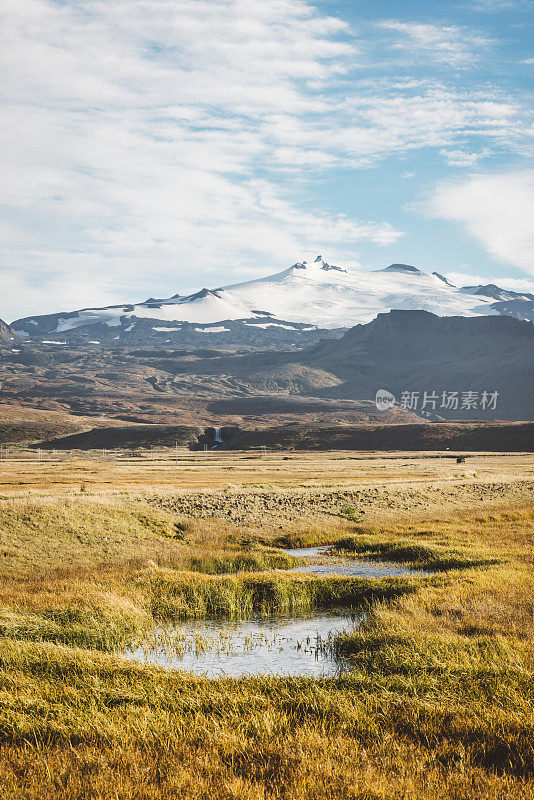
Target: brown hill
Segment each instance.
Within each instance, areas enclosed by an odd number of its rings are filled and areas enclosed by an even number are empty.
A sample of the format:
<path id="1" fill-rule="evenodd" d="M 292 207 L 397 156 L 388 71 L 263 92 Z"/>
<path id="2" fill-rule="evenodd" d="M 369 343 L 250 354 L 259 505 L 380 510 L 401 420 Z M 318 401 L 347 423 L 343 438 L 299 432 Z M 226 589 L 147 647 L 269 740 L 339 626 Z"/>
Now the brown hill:
<path id="1" fill-rule="evenodd" d="M 38 444 L 43 449 L 72 450 L 109 449 L 121 448 L 135 449 L 155 446 L 160 447 L 166 447 L 196 445 L 202 429 L 188 426 L 181 426 L 159 425 L 142 425 L 118 427 L 103 427 L 84 432 L 49 440 Z"/>
<path id="2" fill-rule="evenodd" d="M 321 450 L 381 450 L 420 451 L 429 450 L 519 452 L 534 452 L 534 423 L 482 423 L 438 423 L 394 425 L 338 426 L 317 426 L 297 425 L 251 430 L 227 431 L 223 429 L 225 449 L 248 450 L 264 446 L 270 449 Z"/>
<path id="3" fill-rule="evenodd" d="M 247 450 L 265 447 L 270 450 L 295 450 L 318 451 L 336 450 L 377 451 L 427 451 L 478 452 L 534 452 L 534 423 L 501 422 L 497 423 L 481 422 L 473 423 L 456 423 L 331 425 L 288 424 L 281 426 L 268 426 L 252 429 L 240 429 L 235 426 L 226 426 L 219 429 L 224 443 L 216 442 L 214 427 L 203 428 L 190 426 L 142 425 L 119 427 L 109 426 L 39 442 L 38 446 L 43 449 L 69 450 L 114 449 L 142 449 L 154 446 L 172 448 L 176 445 L 202 450 L 204 446 L 227 450 Z"/>
<path id="4" fill-rule="evenodd" d="M 0 403 L 0 445 L 25 445 L 38 442 L 45 439 L 60 437 L 89 430 L 102 425 L 109 425 L 111 420 L 104 417 L 93 417 L 75 416 L 64 411 L 35 409 L 25 406 L 8 403 Z"/>

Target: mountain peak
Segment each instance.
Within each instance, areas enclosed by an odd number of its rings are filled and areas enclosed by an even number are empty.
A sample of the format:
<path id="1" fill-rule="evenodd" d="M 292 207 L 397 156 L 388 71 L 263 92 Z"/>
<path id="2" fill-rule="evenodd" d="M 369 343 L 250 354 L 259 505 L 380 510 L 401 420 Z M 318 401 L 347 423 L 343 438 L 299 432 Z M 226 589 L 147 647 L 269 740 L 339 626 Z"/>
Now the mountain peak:
<path id="1" fill-rule="evenodd" d="M 318 268 L 324 271 L 335 271 L 345 273 L 349 271 L 339 266 L 331 265 L 323 259 L 322 255 L 318 255 L 311 264 L 305 260 L 293 264 L 290 269 L 297 270 L 306 270 L 310 269 L 313 271 Z"/>
<path id="2" fill-rule="evenodd" d="M 207 297 L 212 296 L 218 298 L 220 297 L 218 292 L 221 290 L 211 290 L 204 287 L 204 288 L 186 298 L 190 301 L 195 300 L 200 300 Z"/>
<path id="3" fill-rule="evenodd" d="M 323 259 L 322 255 L 318 255 L 314 261 L 314 265 L 320 266 L 321 269 L 325 271 L 335 271 L 340 272 L 347 273 L 347 270 L 341 267 L 335 266 L 336 265 L 331 265 Z"/>
<path id="4" fill-rule="evenodd" d="M 534 299 L 534 295 L 525 292 L 521 293 L 511 290 L 507 290 L 492 283 L 485 285 L 464 286 L 459 290 L 463 293 L 488 297 L 492 299 L 500 301 L 520 299 L 530 300 Z"/>
<path id="5" fill-rule="evenodd" d="M 419 274 L 423 275 L 426 274 L 414 266 L 400 263 L 395 263 L 385 268 L 377 271 L 382 272 L 397 272 L 415 274 Z"/>

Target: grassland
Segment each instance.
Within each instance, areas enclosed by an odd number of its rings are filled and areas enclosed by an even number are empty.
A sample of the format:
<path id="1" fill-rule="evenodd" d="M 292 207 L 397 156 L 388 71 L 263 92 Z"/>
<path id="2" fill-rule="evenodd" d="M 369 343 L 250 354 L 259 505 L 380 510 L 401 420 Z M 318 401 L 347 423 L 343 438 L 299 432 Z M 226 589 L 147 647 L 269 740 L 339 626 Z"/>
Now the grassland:
<path id="1" fill-rule="evenodd" d="M 21 453 L 0 467 L 0 787 L 5 798 L 289 798 L 346 798 L 372 800 L 395 798 L 534 798 L 534 457 L 526 455 L 474 455 L 463 465 L 423 454 L 372 456 L 352 453 L 255 456 L 240 454 L 180 455 L 178 464 L 159 453 L 137 459 L 50 459 L 42 463 Z M 336 641 L 336 649 L 354 665 L 349 675 L 328 679 L 283 678 L 207 679 L 130 662 L 119 655 L 126 644 L 142 640 L 159 620 L 222 615 L 229 617 L 337 603 L 363 603 L 368 610 L 366 625 Z M 396 560 L 432 570 L 429 576 L 376 581 L 299 575 L 283 571 L 295 562 L 275 545 L 333 543 L 348 556 Z"/>

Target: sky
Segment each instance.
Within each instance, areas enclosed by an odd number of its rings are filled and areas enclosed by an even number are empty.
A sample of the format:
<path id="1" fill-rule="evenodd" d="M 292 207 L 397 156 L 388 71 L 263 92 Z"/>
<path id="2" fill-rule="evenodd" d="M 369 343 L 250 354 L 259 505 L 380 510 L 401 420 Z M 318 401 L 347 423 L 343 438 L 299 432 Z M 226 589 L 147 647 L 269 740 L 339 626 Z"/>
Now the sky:
<path id="1" fill-rule="evenodd" d="M 242 0 L 3 0 L 0 11 L 0 59 L 2 70 L 0 318 L 11 321 L 19 317 L 182 294 L 269 274 L 321 253 L 328 261 L 357 269 L 377 269 L 398 261 L 445 274 L 461 285 L 481 282 L 534 290 L 534 47 L 534 3 L 530 0 L 378 0 L 368 1 Z"/>

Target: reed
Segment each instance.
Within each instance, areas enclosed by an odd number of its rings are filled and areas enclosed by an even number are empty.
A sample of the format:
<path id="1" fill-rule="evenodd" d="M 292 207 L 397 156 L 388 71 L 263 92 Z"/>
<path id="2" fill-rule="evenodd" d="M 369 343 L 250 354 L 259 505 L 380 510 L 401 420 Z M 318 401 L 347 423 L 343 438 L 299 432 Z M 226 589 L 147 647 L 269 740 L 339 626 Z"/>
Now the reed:
<path id="1" fill-rule="evenodd" d="M 270 574 L 258 576 L 250 575 L 212 577 L 158 570 L 152 570 L 141 581 L 150 591 L 150 609 L 155 618 L 177 620 L 191 618 L 222 617 L 233 619 L 256 615 L 265 616 L 284 614 L 316 608 L 335 605 L 354 606 L 371 603 L 379 599 L 392 598 L 415 591 L 421 580 L 417 578 L 373 579 L 350 578 L 338 576 L 315 578 L 311 576 Z"/>

